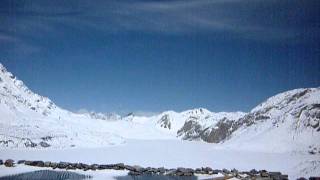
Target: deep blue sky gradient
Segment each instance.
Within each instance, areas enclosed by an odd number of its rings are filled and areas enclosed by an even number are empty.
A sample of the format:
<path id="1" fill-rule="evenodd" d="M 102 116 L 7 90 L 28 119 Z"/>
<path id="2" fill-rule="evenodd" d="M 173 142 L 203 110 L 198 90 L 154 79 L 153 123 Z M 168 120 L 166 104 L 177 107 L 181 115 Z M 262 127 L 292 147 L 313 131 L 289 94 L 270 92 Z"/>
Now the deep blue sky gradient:
<path id="1" fill-rule="evenodd" d="M 88 4 L 84 1 L 54 1 L 24 1 L 20 4 L 15 1 L 0 1 L 0 20 L 3 24 L 0 28 L 0 62 L 21 79 L 32 90 L 51 99 L 57 104 L 72 111 L 76 111 L 83 108 L 101 112 L 116 112 L 120 113 L 135 112 L 145 113 L 162 111 L 171 109 L 178 111 L 200 107 L 205 107 L 212 111 L 248 111 L 268 97 L 287 90 L 303 87 L 315 87 L 320 86 L 319 1 L 261 1 L 243 0 L 209 1 L 92 1 Z"/>

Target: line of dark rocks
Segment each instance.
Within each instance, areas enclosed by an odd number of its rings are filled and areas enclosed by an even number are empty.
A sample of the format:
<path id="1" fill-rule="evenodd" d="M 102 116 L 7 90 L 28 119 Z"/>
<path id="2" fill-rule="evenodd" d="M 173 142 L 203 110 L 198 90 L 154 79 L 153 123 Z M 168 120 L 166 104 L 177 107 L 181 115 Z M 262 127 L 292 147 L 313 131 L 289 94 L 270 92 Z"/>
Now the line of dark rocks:
<path id="1" fill-rule="evenodd" d="M 19 160 L 16 164 L 22 164 L 30 166 L 41 167 L 49 167 L 53 169 L 57 169 L 74 170 L 79 169 L 84 171 L 93 170 L 91 171 L 100 170 L 107 170 L 105 169 L 114 170 L 127 170 L 129 171 L 128 175 L 132 176 L 149 175 L 156 175 L 179 176 L 193 176 L 196 174 L 210 175 L 219 174 L 219 173 L 224 175 L 224 179 L 228 179 L 234 177 L 241 179 L 271 180 L 288 180 L 288 175 L 283 174 L 280 172 L 269 172 L 265 170 L 260 170 L 258 171 L 254 169 L 250 171 L 239 171 L 235 169 L 230 170 L 224 169 L 221 170 L 217 169 L 213 169 L 209 167 L 203 167 L 194 169 L 190 168 L 183 168 L 181 167 L 177 168 L 169 169 L 162 167 L 158 168 L 148 167 L 145 168 L 137 165 L 133 166 L 123 164 L 125 163 L 109 164 L 95 164 L 75 163 L 65 162 L 35 161 Z M 7 167 L 14 167 L 16 163 L 13 159 L 8 159 L 4 162 L 0 159 L 0 165 L 4 165 Z M 320 177 L 310 177 L 309 180 L 320 180 Z M 302 177 L 297 180 L 308 180 Z"/>

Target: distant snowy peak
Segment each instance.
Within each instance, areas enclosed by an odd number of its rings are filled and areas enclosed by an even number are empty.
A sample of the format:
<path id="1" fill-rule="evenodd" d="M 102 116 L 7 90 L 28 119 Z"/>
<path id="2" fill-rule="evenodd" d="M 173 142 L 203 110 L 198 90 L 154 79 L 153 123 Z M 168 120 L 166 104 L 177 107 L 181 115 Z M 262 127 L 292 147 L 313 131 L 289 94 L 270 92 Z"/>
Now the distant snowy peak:
<path id="1" fill-rule="evenodd" d="M 185 140 L 202 140 L 208 142 L 219 142 L 222 138 L 216 139 L 211 139 L 210 133 L 212 129 L 216 129 L 220 122 L 225 121 L 236 121 L 247 114 L 243 112 L 223 112 L 215 113 L 203 108 L 198 108 L 196 109 L 189 110 L 179 113 L 174 112 L 170 111 L 159 114 L 157 123 L 159 127 L 166 129 L 176 132 L 177 137 L 181 138 Z"/>

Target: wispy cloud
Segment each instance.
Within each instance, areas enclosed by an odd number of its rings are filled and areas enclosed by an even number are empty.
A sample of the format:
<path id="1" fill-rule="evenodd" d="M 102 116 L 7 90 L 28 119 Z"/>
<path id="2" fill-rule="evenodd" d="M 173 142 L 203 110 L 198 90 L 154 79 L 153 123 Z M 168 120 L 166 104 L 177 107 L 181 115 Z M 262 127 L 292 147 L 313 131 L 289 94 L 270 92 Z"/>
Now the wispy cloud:
<path id="1" fill-rule="evenodd" d="M 11 33 L 22 39 L 28 39 L 28 38 L 41 40 L 47 36 L 64 36 L 63 28 L 67 27 L 76 30 L 87 30 L 93 29 L 105 33 L 119 33 L 131 31 L 143 33 L 155 33 L 175 35 L 210 33 L 229 33 L 241 38 L 245 38 L 257 40 L 280 40 L 298 37 L 304 34 L 310 35 L 309 31 L 315 32 L 309 29 L 308 23 L 301 33 L 301 24 L 305 23 L 304 15 L 295 14 L 298 17 L 292 17 L 290 9 L 296 10 L 301 5 L 310 8 L 309 2 L 302 2 L 295 0 L 288 2 L 281 2 L 274 0 L 261 1 L 247 0 L 193 0 L 153 1 L 72 1 L 41 1 L 37 3 L 28 2 L 23 5 L 18 4 L 9 6 L 6 8 L 0 8 L 0 13 L 4 24 L 0 27 L 0 31 Z M 306 9 L 304 13 L 311 13 L 316 10 L 312 9 Z M 1 40 L 7 37 L 0 37 Z"/>

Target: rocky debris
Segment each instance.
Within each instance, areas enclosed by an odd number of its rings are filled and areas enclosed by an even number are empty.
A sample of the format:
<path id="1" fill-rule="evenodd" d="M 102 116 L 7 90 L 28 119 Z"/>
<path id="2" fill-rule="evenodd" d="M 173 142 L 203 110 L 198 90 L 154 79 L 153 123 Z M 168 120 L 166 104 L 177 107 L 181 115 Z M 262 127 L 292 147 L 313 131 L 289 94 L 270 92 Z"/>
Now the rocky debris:
<path id="1" fill-rule="evenodd" d="M 59 163 L 47 161 L 46 162 L 40 161 L 33 161 L 19 160 L 18 163 L 19 164 L 25 163 L 24 164 L 29 166 L 44 167 L 50 167 L 53 169 L 59 168 L 57 169 L 74 170 L 79 169 L 84 171 L 93 170 L 91 171 L 100 170 L 110 169 L 117 170 L 129 170 L 128 175 L 132 176 L 149 175 L 154 175 L 177 176 L 193 176 L 197 174 L 209 175 L 218 174 L 222 174 L 226 180 L 226 178 L 248 179 L 265 180 L 288 180 L 288 176 L 283 174 L 280 172 L 270 172 L 263 170 L 258 171 L 254 169 L 248 172 L 244 171 L 242 172 L 235 169 L 230 170 L 226 169 L 219 170 L 217 169 L 213 169 L 210 167 L 203 167 L 194 169 L 181 167 L 171 169 L 167 169 L 163 167 L 156 168 L 152 167 L 142 167 L 137 165 L 131 166 L 123 163 L 111 164 L 92 164 L 90 165 L 82 163 L 59 162 Z M 14 160 L 9 159 L 4 162 L 7 167 L 14 167 Z M 316 177 L 312 177 L 312 180 L 320 180 Z M 2 162 L 0 159 L 0 166 Z"/>
<path id="2" fill-rule="evenodd" d="M 14 144 L 14 141 L 10 140 L 0 140 L 0 145 L 5 146 L 3 147 L 7 147 L 11 144 Z"/>
<path id="3" fill-rule="evenodd" d="M 0 165 L 3 165 L 3 160 L 0 159 Z"/>
<path id="4" fill-rule="evenodd" d="M 44 167 L 51 167 L 51 162 L 50 161 L 46 161 L 45 163 L 44 161 Z"/>
<path id="5" fill-rule="evenodd" d="M 57 168 L 62 169 L 66 169 L 68 167 L 69 163 L 67 162 L 60 162 L 57 164 Z"/>
<path id="6" fill-rule="evenodd" d="M 4 163 L 5 166 L 8 167 L 14 167 L 14 160 L 10 159 L 7 159 Z"/>

